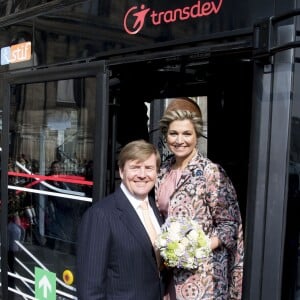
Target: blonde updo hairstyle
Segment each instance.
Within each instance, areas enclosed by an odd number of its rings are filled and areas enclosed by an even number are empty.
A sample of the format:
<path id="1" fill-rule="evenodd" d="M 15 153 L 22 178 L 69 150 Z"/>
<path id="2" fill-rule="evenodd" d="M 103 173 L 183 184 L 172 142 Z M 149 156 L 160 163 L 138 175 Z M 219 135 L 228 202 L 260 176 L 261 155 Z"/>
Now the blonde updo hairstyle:
<path id="1" fill-rule="evenodd" d="M 197 138 L 202 137 L 202 116 L 201 111 L 199 107 L 196 102 L 189 98 L 176 98 L 169 104 L 166 110 L 159 123 L 160 129 L 164 137 L 166 137 L 169 126 L 173 121 L 180 120 L 190 120 L 194 127 L 196 134 Z"/>

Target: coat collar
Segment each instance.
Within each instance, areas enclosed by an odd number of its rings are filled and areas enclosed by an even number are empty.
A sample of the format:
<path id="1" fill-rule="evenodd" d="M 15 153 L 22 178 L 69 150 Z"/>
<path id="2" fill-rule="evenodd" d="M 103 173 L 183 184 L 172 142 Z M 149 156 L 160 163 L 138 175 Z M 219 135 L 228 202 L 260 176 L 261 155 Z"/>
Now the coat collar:
<path id="1" fill-rule="evenodd" d="M 206 160 L 200 152 L 197 152 L 195 156 L 191 159 L 186 168 L 182 173 L 183 178 L 184 177 L 189 176 L 195 176 L 199 175 L 198 173 L 199 165 L 203 163 Z M 163 164 L 160 171 L 159 178 L 163 177 L 165 173 L 169 173 L 172 167 L 172 166 L 175 162 L 175 156 L 173 155 L 167 159 Z"/>

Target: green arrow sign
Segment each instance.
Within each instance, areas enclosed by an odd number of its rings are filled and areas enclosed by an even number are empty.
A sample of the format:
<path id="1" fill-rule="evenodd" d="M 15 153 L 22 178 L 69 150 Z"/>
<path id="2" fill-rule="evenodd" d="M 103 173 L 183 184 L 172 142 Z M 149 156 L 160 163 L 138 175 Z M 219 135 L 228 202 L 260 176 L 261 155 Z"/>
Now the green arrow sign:
<path id="1" fill-rule="evenodd" d="M 56 300 L 56 274 L 40 268 L 36 267 L 35 268 L 35 298 L 39 300 Z"/>

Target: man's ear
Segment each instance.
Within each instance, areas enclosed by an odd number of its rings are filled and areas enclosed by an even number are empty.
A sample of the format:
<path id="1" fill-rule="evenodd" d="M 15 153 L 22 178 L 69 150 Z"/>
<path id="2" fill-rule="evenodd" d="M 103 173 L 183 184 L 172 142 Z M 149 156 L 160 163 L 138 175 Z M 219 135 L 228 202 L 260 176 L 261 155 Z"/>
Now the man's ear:
<path id="1" fill-rule="evenodd" d="M 119 169 L 119 172 L 121 180 L 123 180 L 123 171 L 120 167 Z"/>

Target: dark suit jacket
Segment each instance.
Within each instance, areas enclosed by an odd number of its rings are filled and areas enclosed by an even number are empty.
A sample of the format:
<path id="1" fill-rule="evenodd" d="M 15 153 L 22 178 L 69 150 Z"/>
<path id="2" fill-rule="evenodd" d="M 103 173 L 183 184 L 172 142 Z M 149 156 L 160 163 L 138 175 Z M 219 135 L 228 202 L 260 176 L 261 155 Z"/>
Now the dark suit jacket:
<path id="1" fill-rule="evenodd" d="M 137 214 L 122 190 L 119 187 L 115 192 L 92 206 L 84 215 L 78 231 L 77 266 L 77 272 L 76 283 L 78 296 L 80 300 L 93 300 L 97 299 L 114 300 L 161 300 L 163 291 L 161 276 L 158 271 L 156 263 L 155 254 L 151 242 L 145 229 Z M 149 199 L 160 224 L 162 223 L 153 199 Z"/>

